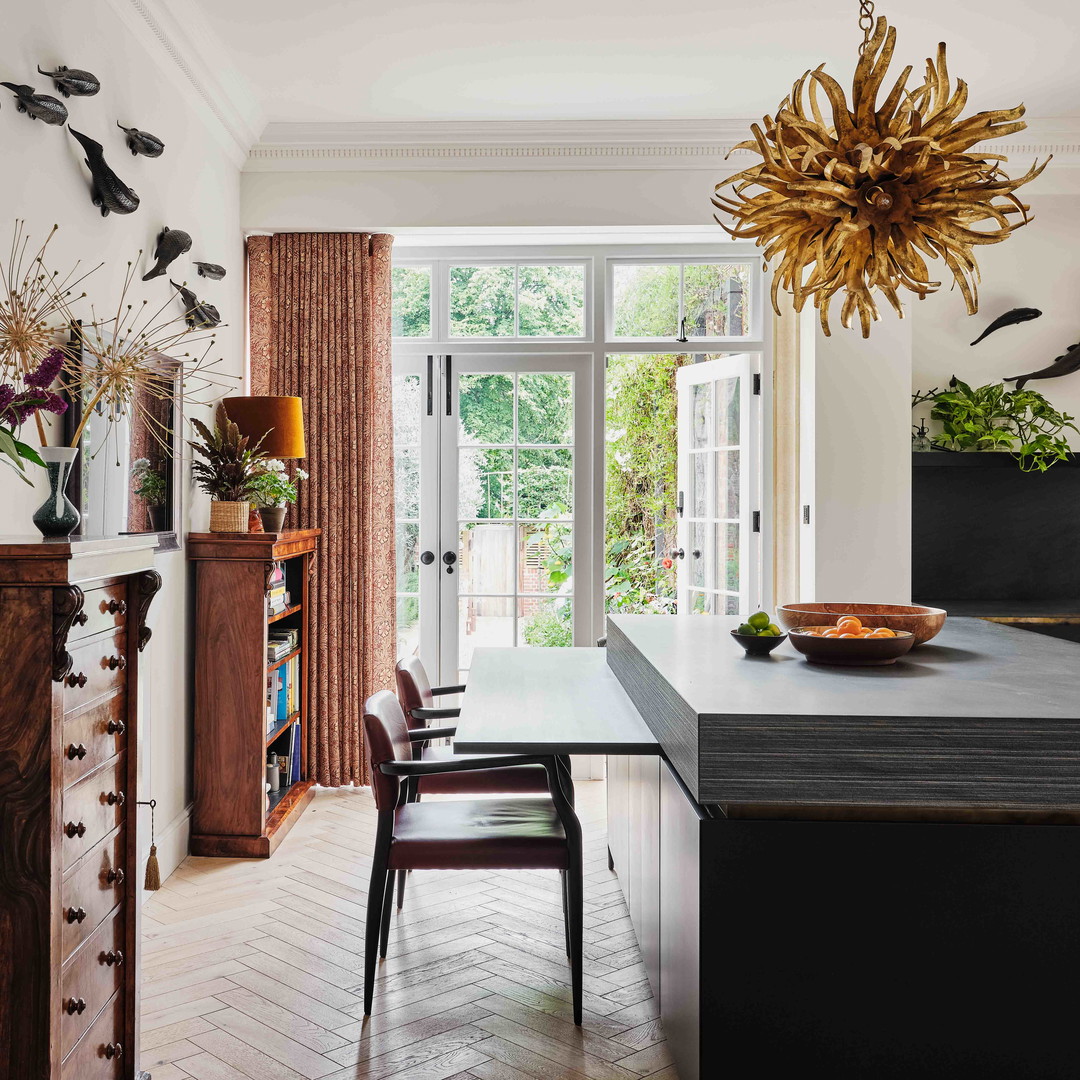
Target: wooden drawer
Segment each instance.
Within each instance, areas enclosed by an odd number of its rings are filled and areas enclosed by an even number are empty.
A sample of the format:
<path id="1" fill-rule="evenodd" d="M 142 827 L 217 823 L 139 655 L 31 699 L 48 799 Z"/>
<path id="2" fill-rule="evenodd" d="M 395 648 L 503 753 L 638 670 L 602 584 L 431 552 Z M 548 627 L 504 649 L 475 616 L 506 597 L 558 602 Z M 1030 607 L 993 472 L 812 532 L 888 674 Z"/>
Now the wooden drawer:
<path id="1" fill-rule="evenodd" d="M 107 764 L 82 779 L 63 793 L 61 853 L 63 869 L 67 870 L 86 852 L 93 848 L 109 832 L 124 821 L 128 796 L 126 789 L 126 754 L 120 754 Z"/>
<path id="2" fill-rule="evenodd" d="M 68 635 L 68 643 L 78 642 L 101 632 L 126 626 L 128 605 L 126 582 L 118 582 L 113 584 L 101 586 L 85 590 L 83 608 L 79 620 L 85 615 L 85 622 L 75 621 Z"/>
<path id="3" fill-rule="evenodd" d="M 64 787 L 69 787 L 123 750 L 127 742 L 126 728 L 127 700 L 125 695 L 114 695 L 64 722 L 62 748 Z"/>
<path id="4" fill-rule="evenodd" d="M 123 904 L 88 939 L 61 970 L 62 1054 L 66 1055 L 90 1026 L 109 1000 L 122 984 L 125 976 L 124 964 L 127 959 L 124 953 L 125 913 Z"/>
<path id="5" fill-rule="evenodd" d="M 120 990 L 114 996 L 90 1028 L 64 1061 L 61 1070 L 61 1080 L 119 1080 L 126 1075 L 130 1075 L 128 1057 L 136 1048 L 124 1046 L 125 1034 L 124 991 Z"/>
<path id="6" fill-rule="evenodd" d="M 126 850 L 125 832 L 121 829 L 104 840 L 97 849 L 88 853 L 85 859 L 63 882 L 61 911 L 62 951 L 65 960 L 84 941 L 88 938 L 106 917 L 125 898 Z"/>
<path id="7" fill-rule="evenodd" d="M 63 681 L 64 713 L 69 714 L 126 684 L 126 631 L 121 630 L 111 635 L 103 635 L 89 641 L 70 651 L 72 658 L 72 669 Z"/>

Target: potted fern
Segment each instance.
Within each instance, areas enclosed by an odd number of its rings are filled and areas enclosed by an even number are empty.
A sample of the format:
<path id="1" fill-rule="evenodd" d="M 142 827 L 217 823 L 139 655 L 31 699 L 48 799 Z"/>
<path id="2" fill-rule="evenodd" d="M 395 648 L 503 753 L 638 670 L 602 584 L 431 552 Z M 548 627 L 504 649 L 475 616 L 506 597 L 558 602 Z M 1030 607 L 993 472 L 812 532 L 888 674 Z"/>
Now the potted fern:
<path id="1" fill-rule="evenodd" d="M 218 405 L 213 432 L 200 421 L 192 418 L 192 425 L 203 439 L 201 443 L 189 441 L 189 446 L 205 460 L 194 460 L 192 467 L 192 477 L 199 488 L 211 496 L 210 532 L 247 533 L 251 501 L 255 494 L 257 481 L 266 471 L 266 455 L 261 452 L 262 437 L 253 445 L 248 436 L 242 436 L 236 424 L 230 421 L 223 405 Z"/>

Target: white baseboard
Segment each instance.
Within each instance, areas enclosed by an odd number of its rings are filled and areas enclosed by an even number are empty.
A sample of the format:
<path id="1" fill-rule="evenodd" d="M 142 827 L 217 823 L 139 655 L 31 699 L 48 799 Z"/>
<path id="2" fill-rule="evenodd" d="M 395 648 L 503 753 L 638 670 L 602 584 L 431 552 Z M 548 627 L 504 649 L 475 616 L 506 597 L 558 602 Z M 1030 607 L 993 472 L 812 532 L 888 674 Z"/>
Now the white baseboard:
<path id="1" fill-rule="evenodd" d="M 172 819 L 155 837 L 160 874 L 160 879 L 163 883 L 189 854 L 191 825 L 193 804 L 189 804 Z M 143 874 L 149 853 L 150 843 L 149 830 L 143 829 L 143 849 L 139 871 Z M 143 904 L 153 894 L 144 890 L 142 898 Z"/>

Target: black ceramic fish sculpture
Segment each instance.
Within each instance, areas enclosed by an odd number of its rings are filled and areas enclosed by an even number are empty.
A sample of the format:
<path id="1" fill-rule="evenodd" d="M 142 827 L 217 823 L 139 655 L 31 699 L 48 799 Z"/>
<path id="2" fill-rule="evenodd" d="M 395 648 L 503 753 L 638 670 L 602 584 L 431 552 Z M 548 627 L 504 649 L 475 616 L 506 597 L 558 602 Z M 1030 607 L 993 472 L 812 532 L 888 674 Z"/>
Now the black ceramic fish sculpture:
<path id="1" fill-rule="evenodd" d="M 4 81 L 0 85 L 6 87 L 16 95 L 18 111 L 26 113 L 31 119 L 39 119 L 50 125 L 63 125 L 68 120 L 68 109 L 58 98 L 42 94 L 36 94 L 33 87 L 25 84 L 19 85 Z"/>
<path id="2" fill-rule="evenodd" d="M 138 208 L 140 201 L 138 195 L 117 176 L 105 161 L 101 144 L 69 126 L 68 130 L 81 144 L 86 154 L 85 162 L 92 176 L 92 203 L 100 208 L 102 216 L 107 216 L 111 211 L 120 214 L 130 214 Z"/>
<path id="3" fill-rule="evenodd" d="M 225 268 L 219 265 L 195 260 L 194 264 L 197 269 L 198 275 L 211 280 L 221 280 L 226 276 L 226 272 Z"/>
<path id="4" fill-rule="evenodd" d="M 53 79 L 56 88 L 65 98 L 71 96 L 92 96 L 98 93 L 101 87 L 100 81 L 90 72 L 61 65 L 52 71 L 47 71 L 38 66 L 36 71 L 40 74 Z"/>
<path id="5" fill-rule="evenodd" d="M 1035 379 L 1046 379 L 1060 377 L 1077 371 L 1080 367 L 1080 342 L 1069 346 L 1065 353 L 1057 357 L 1051 364 L 1044 368 L 1022 376 L 1005 377 L 1005 381 L 1009 382 L 1016 381 L 1016 390 L 1022 390 L 1028 381 Z"/>
<path id="6" fill-rule="evenodd" d="M 182 230 L 171 230 L 166 226 L 159 235 L 154 255 L 156 260 L 154 267 L 143 276 L 142 280 L 147 281 L 165 274 L 167 267 L 179 256 L 190 250 L 192 243 L 191 235 Z"/>
<path id="7" fill-rule="evenodd" d="M 126 133 L 128 147 L 134 157 L 140 155 L 151 158 L 156 158 L 161 156 L 164 150 L 164 142 L 150 133 L 134 127 L 129 128 L 117 122 L 117 126 Z"/>
<path id="8" fill-rule="evenodd" d="M 1038 309 L 1022 307 L 1012 309 L 995 319 L 975 340 L 970 343 L 973 347 L 995 331 L 1004 327 L 1032 320 L 1041 316 L 1042 312 Z"/>
<path id="9" fill-rule="evenodd" d="M 192 291 L 170 280 L 170 284 L 177 289 L 185 306 L 184 317 L 190 329 L 211 329 L 220 325 L 221 319 L 217 308 L 210 304 L 200 301 Z"/>

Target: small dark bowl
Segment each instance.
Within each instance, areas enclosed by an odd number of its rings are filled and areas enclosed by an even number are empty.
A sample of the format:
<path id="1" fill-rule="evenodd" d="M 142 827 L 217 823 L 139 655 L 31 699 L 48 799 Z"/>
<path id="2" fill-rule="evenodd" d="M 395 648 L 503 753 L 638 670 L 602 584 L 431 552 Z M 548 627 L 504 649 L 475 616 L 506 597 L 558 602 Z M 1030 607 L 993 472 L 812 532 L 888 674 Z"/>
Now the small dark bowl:
<path id="1" fill-rule="evenodd" d="M 749 656 L 765 656 L 772 651 L 788 637 L 786 633 L 779 636 L 769 636 L 743 635 L 734 630 L 730 631 L 732 638 L 740 644 Z"/>
<path id="2" fill-rule="evenodd" d="M 906 631 L 897 631 L 894 638 L 827 638 L 810 636 L 806 631 L 813 630 L 821 631 L 832 627 L 824 626 L 804 626 L 792 630 L 791 637 L 793 647 L 805 656 L 809 662 L 842 666 L 879 666 L 890 665 L 911 650 L 916 641 L 915 635 Z"/>

